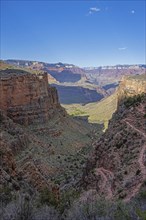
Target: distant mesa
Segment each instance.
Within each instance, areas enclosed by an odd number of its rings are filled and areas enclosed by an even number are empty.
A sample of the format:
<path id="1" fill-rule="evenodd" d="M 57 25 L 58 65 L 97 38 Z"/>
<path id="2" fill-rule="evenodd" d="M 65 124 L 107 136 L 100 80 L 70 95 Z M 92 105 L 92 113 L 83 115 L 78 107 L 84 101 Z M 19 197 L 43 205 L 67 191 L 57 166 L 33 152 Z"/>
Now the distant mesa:
<path id="1" fill-rule="evenodd" d="M 50 84 L 57 88 L 60 102 L 63 104 L 72 104 L 77 103 L 86 104 L 92 102 L 96 102 L 114 93 L 119 83 L 123 76 L 128 75 L 143 74 L 145 71 L 146 65 L 126 65 L 106 66 L 96 67 L 80 68 L 72 64 L 62 63 L 61 62 L 52 64 L 43 62 L 24 60 L 5 60 L 10 65 L 14 65 L 20 68 L 26 68 L 30 70 L 45 71 L 48 73 L 48 80 Z"/>

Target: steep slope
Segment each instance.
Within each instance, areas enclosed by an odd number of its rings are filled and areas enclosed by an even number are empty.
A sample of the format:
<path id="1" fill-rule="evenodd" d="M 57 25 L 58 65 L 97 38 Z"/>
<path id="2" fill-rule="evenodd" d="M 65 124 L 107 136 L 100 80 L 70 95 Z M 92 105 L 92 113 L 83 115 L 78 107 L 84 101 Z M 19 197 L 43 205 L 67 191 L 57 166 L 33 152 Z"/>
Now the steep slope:
<path id="1" fill-rule="evenodd" d="M 0 71 L 0 135 L 1 171 L 2 178 L 0 183 L 4 195 L 6 190 L 13 192 L 13 190 L 18 191 L 23 189 L 26 192 L 32 192 L 39 191 L 47 187 L 48 188 L 53 190 L 55 186 L 55 193 L 59 193 L 59 189 L 64 190 L 68 189 L 78 181 L 82 174 L 82 166 L 84 165 L 87 154 L 93 149 L 87 146 L 91 146 L 92 141 L 97 134 L 101 132 L 100 126 L 93 126 L 84 121 L 75 120 L 69 117 L 65 111 L 60 105 L 56 89 L 48 85 L 48 78 L 46 73 L 29 72 L 23 69 L 13 68 L 13 69 L 5 67 L 7 68 Z"/>
<path id="2" fill-rule="evenodd" d="M 103 136 L 96 142 L 94 144 L 95 151 L 89 159 L 87 163 L 83 178 L 83 184 L 87 190 L 94 189 L 96 190 L 98 195 L 103 196 L 108 199 L 120 198 L 128 201 L 136 195 L 139 191 L 146 178 L 146 118 L 146 75 L 137 77 L 124 79 L 120 85 L 118 91 L 118 109 L 110 121 L 109 126 L 107 130 Z"/>
<path id="3" fill-rule="evenodd" d="M 63 106 L 66 110 L 68 114 L 75 116 L 87 116 L 90 123 L 103 123 L 106 130 L 108 126 L 108 122 L 111 118 L 113 113 L 116 111 L 117 107 L 117 93 L 115 93 L 111 95 L 98 102 L 89 103 L 85 105 L 77 104 L 67 105 L 63 105 Z"/>
<path id="4" fill-rule="evenodd" d="M 48 78 L 47 73 L 40 74 L 36 75 L 25 71 L 19 70 L 8 69 L 0 71 L 1 82 L 0 89 L 1 96 L 0 103 L 0 109 L 4 110 L 8 116 L 16 122 L 27 125 L 32 123 L 45 121 L 49 119 L 55 110 L 58 109 L 63 110 L 59 104 L 58 99 L 57 92 L 55 88 L 48 86 Z"/>
<path id="5" fill-rule="evenodd" d="M 59 95 L 60 103 L 63 104 L 72 104 L 76 103 L 87 104 L 87 103 L 99 101 L 104 98 L 103 92 L 99 92 L 95 89 L 84 88 L 83 86 L 77 85 L 78 86 L 73 85 L 69 85 L 53 84 L 53 85 L 57 90 Z"/>

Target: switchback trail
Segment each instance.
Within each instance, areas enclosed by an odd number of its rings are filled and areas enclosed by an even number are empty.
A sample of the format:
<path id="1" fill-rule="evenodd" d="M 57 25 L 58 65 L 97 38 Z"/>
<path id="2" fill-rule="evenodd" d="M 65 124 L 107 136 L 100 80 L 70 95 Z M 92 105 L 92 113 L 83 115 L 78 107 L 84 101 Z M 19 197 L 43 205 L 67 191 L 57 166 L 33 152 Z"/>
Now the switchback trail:
<path id="1" fill-rule="evenodd" d="M 144 162 L 146 159 L 146 144 L 144 144 L 141 149 L 139 156 L 138 161 L 140 168 L 140 169 L 142 176 L 142 180 L 146 180 L 146 167 Z M 142 182 L 138 184 L 128 196 L 125 200 L 126 201 L 128 201 L 137 194 L 138 190 L 139 191 L 142 184 Z M 125 120 L 127 119 L 123 120 L 126 124 L 139 133 L 146 139 L 146 133 L 145 133 L 137 128 L 133 125 L 127 120 Z"/>
<path id="2" fill-rule="evenodd" d="M 114 176 L 113 172 L 110 171 L 103 168 L 104 167 L 98 167 L 100 168 L 96 168 L 95 173 L 97 176 L 101 176 L 102 182 L 103 183 L 99 185 L 100 190 L 105 193 L 107 194 L 107 198 L 109 199 L 113 197 L 112 187 L 113 179 L 114 181 Z M 136 186 L 130 193 L 126 198 L 125 201 L 128 201 L 137 194 L 140 189 L 141 186 L 143 182 L 146 178 L 146 167 L 144 162 L 146 159 L 145 160 L 146 154 L 146 144 L 144 144 L 141 149 L 138 159 L 138 161 L 140 169 L 142 176 L 142 181 L 136 185 Z M 137 128 L 128 121 L 129 120 L 124 119 L 123 121 L 134 130 L 139 133 L 146 139 L 146 134 L 142 131 Z"/>
<path id="3" fill-rule="evenodd" d="M 109 199 L 113 197 L 112 187 L 112 183 L 114 178 L 114 174 L 110 171 L 105 169 L 102 167 L 98 168 L 97 168 L 95 172 L 95 173 L 98 177 L 99 174 L 103 180 L 101 187 L 99 185 L 99 188 L 101 188 L 101 192 L 106 192 L 107 194 L 107 198 Z"/>

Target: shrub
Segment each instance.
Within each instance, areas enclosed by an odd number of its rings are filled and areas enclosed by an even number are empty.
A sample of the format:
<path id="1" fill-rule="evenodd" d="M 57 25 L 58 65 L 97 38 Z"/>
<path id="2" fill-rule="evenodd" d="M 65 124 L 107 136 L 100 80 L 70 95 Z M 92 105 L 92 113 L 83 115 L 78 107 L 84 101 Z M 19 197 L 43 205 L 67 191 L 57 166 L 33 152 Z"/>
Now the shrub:
<path id="1" fill-rule="evenodd" d="M 11 189 L 7 186 L 5 186 L 0 189 L 1 199 L 1 203 L 7 204 L 8 203 L 12 200 L 12 194 Z"/>
<path id="2" fill-rule="evenodd" d="M 40 207 L 42 208 L 38 209 L 35 211 L 33 220 L 60 220 L 59 215 L 56 210 L 52 207 L 44 206 L 45 207 Z"/>
<path id="3" fill-rule="evenodd" d="M 67 191 L 62 194 L 58 205 L 58 208 L 61 213 L 63 213 L 65 209 L 66 209 L 70 208 L 74 200 L 78 198 L 80 194 L 79 193 L 79 192 L 74 189 L 71 189 Z"/>
<path id="4" fill-rule="evenodd" d="M 126 98 L 124 102 L 124 105 L 127 107 L 129 107 L 133 105 L 135 106 L 142 102 L 144 95 L 145 94 L 138 94 L 138 95 Z"/>
<path id="5" fill-rule="evenodd" d="M 33 207 L 31 203 L 31 201 L 27 200 L 24 196 L 20 195 L 19 194 L 19 198 L 16 198 L 18 199 L 11 202 L 4 208 L 3 209 L 2 215 L 1 216 L 1 220 L 33 220 Z"/>
<path id="6" fill-rule="evenodd" d="M 146 220 L 146 211 L 143 211 L 138 208 L 137 210 L 136 208 L 136 212 L 140 219 L 142 220 Z"/>
<path id="7" fill-rule="evenodd" d="M 139 175 L 141 172 L 139 169 L 136 171 L 136 175 Z"/>
<path id="8" fill-rule="evenodd" d="M 87 199 L 86 201 L 78 202 L 74 203 L 73 207 L 69 210 L 67 216 L 66 220 L 95 220 L 93 219 L 99 220 L 97 219 L 109 220 L 110 207 L 110 203 L 104 200 L 95 200 L 95 201 L 91 199 Z"/>
<path id="9" fill-rule="evenodd" d="M 146 190 L 143 190 L 139 193 L 139 197 L 142 199 L 146 199 Z"/>
<path id="10" fill-rule="evenodd" d="M 46 188 L 42 190 L 40 194 L 40 203 L 42 204 L 51 205 L 55 207 L 56 207 L 58 203 L 56 198 L 53 192 L 47 188 Z"/>

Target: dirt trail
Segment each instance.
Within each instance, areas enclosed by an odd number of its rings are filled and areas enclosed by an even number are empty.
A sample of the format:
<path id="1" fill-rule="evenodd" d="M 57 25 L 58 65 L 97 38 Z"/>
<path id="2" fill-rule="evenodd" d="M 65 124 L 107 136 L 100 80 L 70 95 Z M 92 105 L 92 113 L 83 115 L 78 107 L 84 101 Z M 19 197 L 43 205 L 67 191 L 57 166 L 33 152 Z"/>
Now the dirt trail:
<path id="1" fill-rule="evenodd" d="M 146 138 L 146 133 L 145 133 L 142 131 L 138 129 L 129 122 L 129 121 L 125 119 L 122 121 L 126 122 L 127 126 L 128 125 L 136 131 L 141 134 Z"/>
<path id="2" fill-rule="evenodd" d="M 144 163 L 144 161 L 146 156 L 145 154 L 146 150 L 146 146 L 145 143 L 142 147 L 142 148 L 139 155 L 138 161 L 140 168 L 142 176 L 142 180 L 145 180 L 146 178 L 146 167 Z M 128 196 L 125 200 L 126 201 L 128 201 L 137 194 L 138 190 L 139 191 L 142 184 L 142 182 L 138 184 Z M 126 119 L 122 121 L 125 121 L 126 124 L 139 133 L 146 138 L 146 133 L 145 133 L 142 131 L 138 129 L 134 126 L 131 124 L 130 124 Z"/>
<path id="3" fill-rule="evenodd" d="M 114 174 L 110 171 L 105 169 L 102 167 L 98 168 L 97 168 L 95 172 L 96 175 L 100 175 L 101 176 L 103 180 L 102 184 L 100 188 L 101 188 L 101 192 L 106 192 L 107 194 L 107 198 L 109 199 L 113 197 L 112 188 L 112 183 L 114 178 Z"/>
<path id="4" fill-rule="evenodd" d="M 112 187 L 112 183 L 114 178 L 114 174 L 110 171 L 105 169 L 102 167 L 98 168 L 96 168 L 95 173 L 98 177 L 100 175 L 103 181 L 101 185 L 99 187 L 101 191 L 107 194 L 107 198 L 109 199 L 113 197 Z M 138 161 L 140 168 L 142 176 L 142 180 L 145 180 L 146 178 L 146 166 L 144 164 L 146 148 L 146 145 L 143 145 L 140 152 L 139 156 Z M 126 198 L 125 201 L 128 201 L 137 194 L 140 189 L 141 186 L 143 181 L 140 182 L 129 194 Z M 146 138 L 146 134 L 142 131 L 137 128 L 128 121 L 129 120 L 124 119 L 123 121 L 134 130 L 139 133 Z"/>
<path id="5" fill-rule="evenodd" d="M 138 161 L 140 165 L 141 170 L 145 178 L 146 178 L 146 165 L 145 167 L 144 163 L 145 158 L 143 157 L 146 157 L 146 153 L 145 155 L 146 149 L 146 145 L 144 145 L 140 153 L 140 155 Z"/>

